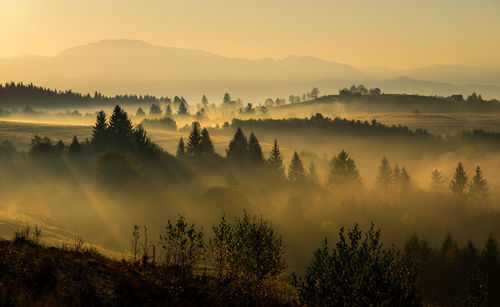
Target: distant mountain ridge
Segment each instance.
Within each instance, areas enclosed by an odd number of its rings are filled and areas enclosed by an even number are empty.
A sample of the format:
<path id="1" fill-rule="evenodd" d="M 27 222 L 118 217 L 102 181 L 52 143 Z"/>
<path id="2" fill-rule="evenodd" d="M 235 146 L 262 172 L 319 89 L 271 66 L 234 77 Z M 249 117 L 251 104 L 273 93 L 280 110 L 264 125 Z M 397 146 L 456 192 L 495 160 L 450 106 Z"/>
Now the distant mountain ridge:
<path id="1" fill-rule="evenodd" d="M 283 59 L 273 59 L 269 58 L 257 59 L 230 58 L 204 51 L 189 49 L 157 46 L 138 40 L 102 40 L 97 42 L 69 48 L 53 57 L 45 57 L 28 55 L 9 59 L 0 59 L 0 82 L 17 81 L 30 82 L 52 88 L 70 88 L 81 93 L 99 91 L 109 95 L 129 93 L 150 94 L 161 96 L 183 95 L 189 99 L 200 100 L 202 93 L 218 99 L 227 91 L 246 100 L 258 101 L 268 97 L 286 97 L 290 94 L 300 94 L 316 85 L 323 91 L 338 91 L 339 87 L 349 86 L 354 83 L 359 84 L 391 84 L 391 92 L 411 92 L 444 95 L 457 93 L 468 94 L 472 90 L 481 91 L 485 97 L 500 97 L 500 68 L 486 68 L 482 70 L 473 68 L 461 68 L 457 71 L 445 67 L 425 68 L 408 71 L 389 70 L 382 72 L 375 69 L 359 69 L 343 64 L 329 61 L 310 56 L 289 56 Z M 408 79 L 400 89 L 396 84 L 402 80 L 386 81 L 403 76 L 439 83 L 433 86 L 414 81 L 414 87 Z M 429 93 L 426 89 L 438 88 L 439 92 Z"/>

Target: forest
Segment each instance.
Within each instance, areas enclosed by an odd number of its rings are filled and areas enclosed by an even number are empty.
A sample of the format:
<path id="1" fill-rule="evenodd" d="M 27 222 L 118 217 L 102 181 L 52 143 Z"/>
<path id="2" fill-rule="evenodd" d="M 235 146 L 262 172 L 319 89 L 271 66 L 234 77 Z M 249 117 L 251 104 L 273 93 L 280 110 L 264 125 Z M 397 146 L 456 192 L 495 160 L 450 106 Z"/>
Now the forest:
<path id="1" fill-rule="evenodd" d="M 494 155 L 498 150 L 498 134 L 479 130 L 467 132 L 453 138 L 433 135 L 423 129 L 414 131 L 406 127 L 328 117 L 318 114 L 302 119 L 237 119 L 218 127 L 203 127 L 198 120 L 181 129 L 175 152 L 170 153 L 154 142 L 143 126 L 173 124 L 151 121 L 134 124 L 125 110 L 116 105 L 109 116 L 103 111 L 98 112 L 88 139 L 73 137 L 70 143 L 38 135 L 32 136 L 29 151 L 19 151 L 11 141 L 3 140 L 0 146 L 0 188 L 5 201 L 3 209 L 34 196 L 29 209 L 46 214 L 58 223 L 17 228 L 14 239 L 1 241 L 1 261 L 2 274 L 0 299 L 3 304 L 49 304 L 54 301 L 73 302 L 78 305 L 163 305 L 167 304 L 266 305 L 391 305 L 494 306 L 500 304 L 500 262 L 496 240 L 500 234 L 500 215 L 495 204 L 498 200 L 493 169 L 479 165 L 478 150 L 484 155 Z M 284 154 L 279 135 L 294 135 L 298 130 L 313 143 L 331 131 L 340 136 L 335 142 L 349 144 L 350 139 L 363 136 L 387 151 L 385 155 L 366 154 L 378 165 L 373 180 L 363 177 L 364 170 L 353 157 L 358 154 L 347 149 L 329 152 L 326 165 L 320 158 L 301 149 L 288 148 L 290 155 Z M 412 151 L 430 142 L 453 151 L 475 144 L 470 165 L 461 160 L 451 161 L 453 173 L 436 168 L 427 173 L 428 188 L 419 183 L 407 166 L 415 161 L 391 158 L 391 147 L 384 137 L 399 146 L 405 144 Z M 64 239 L 72 234 L 63 231 L 63 223 L 84 234 L 90 242 L 86 243 L 77 235 L 70 246 Z M 217 150 L 212 134 L 230 134 L 230 141 L 224 145 L 224 151 Z M 261 145 L 259 133 L 275 136 L 268 151 Z M 127 254 L 113 257 L 108 250 L 128 250 Z M 71 284 L 72 293 L 65 290 L 65 284 Z M 31 272 L 24 271 L 23 264 L 29 265 Z M 74 259 L 78 266 L 72 265 L 68 259 Z M 109 289 L 100 286 L 105 281 Z"/>

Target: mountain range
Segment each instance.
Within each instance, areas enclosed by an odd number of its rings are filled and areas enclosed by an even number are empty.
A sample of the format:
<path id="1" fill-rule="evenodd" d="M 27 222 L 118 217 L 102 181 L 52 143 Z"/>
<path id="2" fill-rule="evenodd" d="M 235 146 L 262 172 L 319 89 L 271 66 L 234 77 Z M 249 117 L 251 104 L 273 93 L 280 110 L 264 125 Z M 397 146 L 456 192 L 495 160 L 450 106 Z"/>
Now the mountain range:
<path id="1" fill-rule="evenodd" d="M 368 87 L 380 87 L 384 92 L 432 95 L 470 94 L 473 90 L 488 98 L 500 98 L 500 66 L 493 61 L 490 66 L 482 66 L 474 64 L 433 66 L 407 70 L 399 70 L 382 67 L 358 68 L 309 56 L 290 56 L 284 59 L 265 58 L 257 60 L 225 57 L 208 52 L 197 50 L 157 46 L 138 40 L 103 40 L 96 42 L 70 48 L 53 57 L 39 56 L 23 56 L 0 60 L 0 82 L 22 82 L 60 89 L 70 89 L 84 93 L 98 91 L 108 95 L 131 93 L 164 96 L 181 95 L 196 101 L 200 100 L 201 95 L 205 94 L 215 102 L 219 102 L 226 91 L 246 101 L 260 101 L 268 97 L 286 97 L 290 94 L 299 95 L 316 85 L 325 94 L 336 93 L 339 89 L 354 84 L 363 84 Z"/>

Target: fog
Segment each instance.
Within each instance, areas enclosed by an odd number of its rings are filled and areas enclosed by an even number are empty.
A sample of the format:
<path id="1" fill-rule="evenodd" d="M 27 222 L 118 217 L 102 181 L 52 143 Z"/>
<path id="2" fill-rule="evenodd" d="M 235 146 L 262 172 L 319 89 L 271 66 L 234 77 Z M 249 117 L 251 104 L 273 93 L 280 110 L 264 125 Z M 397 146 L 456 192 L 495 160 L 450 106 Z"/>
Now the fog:
<path id="1" fill-rule="evenodd" d="M 436 136 L 421 138 L 417 136 L 391 135 L 384 131 L 369 134 L 311 128 L 298 125 L 294 128 L 270 127 L 244 122 L 243 131 L 248 137 L 254 131 L 266 159 L 276 138 L 279 144 L 286 172 L 294 152 L 298 153 L 306 170 L 313 161 L 319 176 L 319 183 L 309 179 L 300 184 L 289 183 L 285 176 L 274 173 L 267 166 L 225 161 L 226 150 L 238 126 L 222 126 L 237 115 L 210 113 L 199 121 L 202 127 L 207 127 L 219 156 L 207 160 L 190 158 L 182 159 L 174 157 L 179 138 L 183 137 L 186 145 L 194 116 L 174 116 L 178 130 L 146 129 L 150 138 L 166 152 L 154 156 L 125 154 L 119 159 L 104 160 L 103 156 L 88 152 L 76 157 L 68 154 L 47 156 L 30 153 L 33 135 L 48 136 L 54 144 L 60 139 L 68 146 L 75 134 L 86 149 L 84 139 L 90 139 L 97 109 L 79 110 L 93 115 L 75 121 L 62 115 L 60 110 L 39 110 L 45 115 L 15 116 L 0 123 L 0 139 L 12 141 L 18 151 L 1 157 L 0 169 L 0 188 L 3 201 L 0 206 L 1 235 L 9 237 L 16 228 L 26 224 L 37 225 L 42 228 L 44 241 L 51 244 L 70 244 L 77 237 L 116 258 L 129 257 L 132 228 L 134 224 L 147 226 L 152 243 L 158 243 L 158 236 L 169 219 L 174 220 L 180 214 L 208 231 L 225 214 L 230 218 L 243 215 L 243 210 L 270 220 L 285 241 L 288 270 L 302 272 L 313 253 L 325 237 L 334 240 L 340 227 L 359 223 L 365 230 L 372 221 L 382 229 L 383 242 L 401 247 L 410 235 L 417 233 L 437 247 L 448 232 L 463 244 L 469 240 L 481 246 L 488 235 L 500 236 L 499 194 L 500 174 L 498 140 L 489 141 L 478 138 L 474 142 L 459 136 L 458 132 L 448 137 Z M 459 162 L 463 163 L 468 176 L 472 179 L 476 166 L 480 165 L 489 188 L 488 200 L 477 202 L 453 197 L 448 187 Z M 330 160 L 343 150 L 355 161 L 361 179 L 359 184 L 329 184 Z M 315 113 L 353 118 L 366 118 L 372 115 L 349 114 L 338 105 L 313 108 L 271 109 L 263 118 L 309 117 Z M 404 167 L 410 177 L 410 184 L 404 188 L 397 181 L 386 191 L 376 185 L 380 162 L 385 155 L 392 166 Z M 448 125 L 449 117 L 440 124 L 439 119 L 418 121 L 423 114 L 416 114 L 410 121 L 416 126 L 438 130 L 439 125 Z M 431 187 L 431 173 L 435 168 L 442 172 L 445 180 L 440 187 Z M 125 106 L 133 122 L 138 124 L 144 118 L 135 116 L 137 106 Z M 464 115 L 468 122 L 467 128 L 481 128 L 484 122 Z M 400 114 L 400 119 L 411 114 Z"/>

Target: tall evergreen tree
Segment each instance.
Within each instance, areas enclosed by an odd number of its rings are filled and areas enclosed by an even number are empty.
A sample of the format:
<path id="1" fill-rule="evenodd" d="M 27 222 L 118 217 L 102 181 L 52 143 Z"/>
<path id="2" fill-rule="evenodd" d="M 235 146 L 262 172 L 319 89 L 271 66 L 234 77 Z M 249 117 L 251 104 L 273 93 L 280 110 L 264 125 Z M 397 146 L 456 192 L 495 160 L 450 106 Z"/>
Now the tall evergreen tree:
<path id="1" fill-rule="evenodd" d="M 92 132 L 91 143 L 95 151 L 99 152 L 103 151 L 108 141 L 108 125 L 106 122 L 106 114 L 101 110 L 98 114 L 96 120 L 96 122 L 93 128 Z"/>
<path id="2" fill-rule="evenodd" d="M 395 164 L 392 175 L 392 182 L 393 180 L 394 184 L 399 185 L 401 184 L 402 175 L 402 171 L 400 169 L 398 164 Z"/>
<path id="3" fill-rule="evenodd" d="M 401 188 L 403 192 L 408 192 L 411 188 L 411 179 L 405 167 L 403 165 L 399 178 L 400 176 L 400 182 Z"/>
<path id="4" fill-rule="evenodd" d="M 387 158 L 384 156 L 379 167 L 377 178 L 377 186 L 383 191 L 388 191 L 391 185 L 392 179 L 392 172 L 390 164 Z"/>
<path id="5" fill-rule="evenodd" d="M 356 167 L 354 160 L 343 150 L 337 156 L 332 158 L 330 162 L 330 174 L 328 179 L 330 183 L 337 184 L 353 183 L 360 182 L 359 173 Z"/>
<path id="6" fill-rule="evenodd" d="M 111 142 L 114 149 L 132 149 L 134 146 L 134 136 L 133 134 L 134 130 L 131 122 L 127 114 L 120 106 L 116 105 L 113 111 L 112 115 L 110 119 L 108 131 L 111 138 Z"/>
<path id="7" fill-rule="evenodd" d="M 275 138 L 274 143 L 268 160 L 268 164 L 275 169 L 281 172 L 285 171 L 284 170 L 283 165 L 283 158 L 281 152 L 280 154 L 279 146 L 276 139 Z"/>
<path id="8" fill-rule="evenodd" d="M 192 126 L 192 130 L 188 138 L 187 151 L 191 156 L 197 155 L 200 153 L 200 149 L 201 135 L 200 131 L 199 124 L 198 122 L 193 122 Z"/>
<path id="9" fill-rule="evenodd" d="M 289 167 L 288 176 L 290 182 L 295 183 L 303 182 L 306 178 L 306 172 L 304 168 L 303 164 L 297 152 L 294 152 L 291 162 Z"/>
<path id="10" fill-rule="evenodd" d="M 178 144 L 176 153 L 177 157 L 183 157 L 185 154 L 185 145 L 182 137 L 181 137 Z"/>
<path id="11" fill-rule="evenodd" d="M 136 144 L 136 149 L 138 152 L 145 153 L 153 149 L 153 144 L 147 134 L 142 125 L 138 125 L 134 130 L 134 135 Z"/>
<path id="12" fill-rule="evenodd" d="M 261 147 L 253 131 L 250 135 L 248 142 L 248 147 L 250 159 L 253 162 L 258 163 L 262 163 L 264 162 L 264 158 Z"/>
<path id="13" fill-rule="evenodd" d="M 227 158 L 234 161 L 243 161 L 247 160 L 249 155 L 248 148 L 248 144 L 247 139 L 243 132 L 241 128 L 239 127 L 234 135 L 233 139 L 231 141 L 227 150 L 226 149 Z"/>
<path id="14" fill-rule="evenodd" d="M 468 178 L 466 171 L 465 171 L 461 162 L 460 161 L 455 171 L 454 177 L 450 184 L 450 189 L 453 195 L 457 196 L 458 197 L 464 197 L 465 195 L 465 189 L 467 184 Z"/>
<path id="15" fill-rule="evenodd" d="M 488 191 L 487 182 L 483 175 L 482 171 L 480 167 L 481 166 L 477 166 L 475 170 L 475 174 L 472 179 L 472 181 L 470 185 L 469 192 L 471 199 L 477 201 L 486 201 L 488 197 Z"/>
<path id="16" fill-rule="evenodd" d="M 215 153 L 213 142 L 210 137 L 208 130 L 205 128 L 203 128 L 201 134 L 200 148 L 200 152 L 206 155 L 214 155 Z"/>
<path id="17" fill-rule="evenodd" d="M 83 148 L 81 144 L 78 140 L 76 136 L 74 136 L 74 137 L 71 144 L 69 145 L 68 152 L 69 154 L 74 156 L 81 155 L 83 151 Z"/>
<path id="18" fill-rule="evenodd" d="M 172 115 L 172 109 L 170 105 L 171 104 L 167 104 L 165 114 L 167 117 L 171 117 Z"/>

